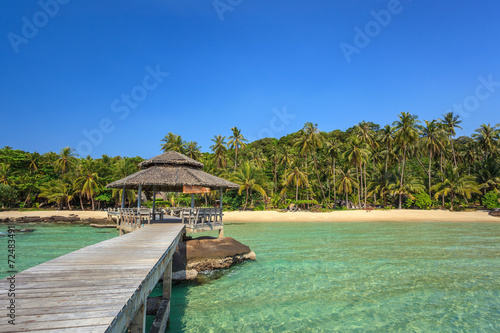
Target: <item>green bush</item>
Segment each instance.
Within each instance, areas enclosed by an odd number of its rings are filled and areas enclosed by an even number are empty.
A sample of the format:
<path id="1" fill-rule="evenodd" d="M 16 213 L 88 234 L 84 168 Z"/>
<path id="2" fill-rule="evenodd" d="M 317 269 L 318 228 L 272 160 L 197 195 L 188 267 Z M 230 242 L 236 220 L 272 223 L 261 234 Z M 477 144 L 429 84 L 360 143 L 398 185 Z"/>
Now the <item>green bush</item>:
<path id="1" fill-rule="evenodd" d="M 15 206 L 18 200 L 18 192 L 12 187 L 8 185 L 0 185 L 0 207 L 11 207 Z"/>
<path id="2" fill-rule="evenodd" d="M 483 196 L 482 203 L 489 209 L 499 208 L 500 207 L 499 198 L 499 194 L 492 191 L 488 192 Z"/>
<path id="3" fill-rule="evenodd" d="M 404 204 L 403 205 L 406 209 L 410 209 L 413 205 L 413 200 L 411 198 L 407 198 Z"/>
<path id="4" fill-rule="evenodd" d="M 261 205 L 254 207 L 254 211 L 261 211 L 265 210 L 265 205 Z"/>
<path id="5" fill-rule="evenodd" d="M 426 192 L 422 192 L 418 194 L 417 193 L 415 204 L 421 209 L 429 210 L 432 205 L 433 205 L 433 201 L 432 200 Z"/>

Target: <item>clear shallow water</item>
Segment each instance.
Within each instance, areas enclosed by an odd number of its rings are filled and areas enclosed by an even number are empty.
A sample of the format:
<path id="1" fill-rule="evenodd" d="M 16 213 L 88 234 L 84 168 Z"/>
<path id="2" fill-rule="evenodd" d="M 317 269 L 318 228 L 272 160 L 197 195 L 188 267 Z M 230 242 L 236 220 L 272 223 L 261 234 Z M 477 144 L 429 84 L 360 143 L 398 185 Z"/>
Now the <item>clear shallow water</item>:
<path id="1" fill-rule="evenodd" d="M 16 270 L 19 272 L 52 259 L 90 245 L 118 236 L 116 229 L 96 229 L 84 224 L 72 224 L 42 223 L 40 224 L 20 224 L 16 225 L 16 229 L 36 229 L 35 231 L 28 233 L 17 232 L 15 236 L 16 246 L 15 252 L 16 258 Z M 8 237 L 6 237 L 8 228 L 8 224 L 0 224 L 0 250 L 2 253 L 0 263 L 0 278 L 8 277 L 7 260 L 7 243 Z"/>
<path id="2" fill-rule="evenodd" d="M 207 282 L 201 285 L 183 285 L 174 287 L 169 332 L 329 332 L 333 331 L 428 332 L 500 332 L 500 224 L 462 223 L 264 223 L 254 224 L 227 224 L 224 233 L 250 246 L 257 253 L 257 261 L 242 264 L 207 278 Z M 84 225 L 46 224 L 40 225 L 23 225 L 22 228 L 36 228 L 34 233 L 16 235 L 16 249 L 17 269 L 20 271 L 77 249 L 117 236 L 114 229 L 97 229 Z M 6 259 L 0 262 L 0 277 L 6 277 Z M 0 246 L 6 250 L 7 238 L 0 235 Z"/>
<path id="3" fill-rule="evenodd" d="M 328 332 L 332 331 L 431 332 L 489 332 L 500 331 L 500 224 L 462 223 L 276 223 L 256 224 L 233 224 L 225 226 L 225 234 L 250 246 L 257 255 L 257 261 L 245 263 L 228 270 L 223 277 L 201 285 L 187 285 L 174 287 L 169 332 Z"/>

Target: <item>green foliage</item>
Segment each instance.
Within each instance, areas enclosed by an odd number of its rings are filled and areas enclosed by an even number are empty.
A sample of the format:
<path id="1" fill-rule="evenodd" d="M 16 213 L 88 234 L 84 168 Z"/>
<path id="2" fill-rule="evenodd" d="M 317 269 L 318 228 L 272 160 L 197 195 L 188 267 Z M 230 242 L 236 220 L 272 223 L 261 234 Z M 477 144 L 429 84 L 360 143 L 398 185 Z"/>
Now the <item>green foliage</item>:
<path id="1" fill-rule="evenodd" d="M 485 194 L 482 199 L 483 204 L 489 209 L 499 208 L 500 206 L 499 200 L 500 198 L 498 193 L 491 191 Z"/>
<path id="2" fill-rule="evenodd" d="M 416 198 L 415 205 L 422 209 L 428 210 L 433 204 L 433 202 L 429 196 L 428 193 L 424 192 L 423 192 L 416 194 Z"/>
<path id="3" fill-rule="evenodd" d="M 17 201 L 18 192 L 12 187 L 8 185 L 0 185 L 0 206 L 5 207 L 11 207 L 15 205 L 16 205 Z"/>
<path id="4" fill-rule="evenodd" d="M 265 210 L 265 205 L 261 205 L 254 207 L 254 211 L 261 211 Z"/>
<path id="5" fill-rule="evenodd" d="M 404 205 L 405 208 L 408 209 L 412 208 L 413 204 L 414 203 L 412 199 L 408 197 L 405 202 Z"/>

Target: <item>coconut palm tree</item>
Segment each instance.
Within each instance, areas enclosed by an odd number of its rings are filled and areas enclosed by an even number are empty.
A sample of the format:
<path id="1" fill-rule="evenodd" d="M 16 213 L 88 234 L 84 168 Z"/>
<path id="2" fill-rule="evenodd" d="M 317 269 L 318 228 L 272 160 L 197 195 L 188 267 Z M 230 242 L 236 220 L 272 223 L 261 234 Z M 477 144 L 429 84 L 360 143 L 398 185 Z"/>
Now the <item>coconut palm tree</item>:
<path id="1" fill-rule="evenodd" d="M 199 160 L 199 159 L 201 155 L 201 150 L 200 152 L 201 147 L 199 146 L 198 145 L 196 141 L 191 141 L 187 143 L 186 146 L 185 152 L 186 156 L 195 160 Z"/>
<path id="2" fill-rule="evenodd" d="M 458 125 L 462 122 L 459 118 L 460 118 L 459 115 L 454 115 L 454 113 L 453 112 L 449 112 L 443 115 L 443 119 L 439 119 L 443 125 L 443 127 L 448 136 L 449 141 L 451 144 L 453 159 L 455 167 L 457 167 L 456 155 L 455 154 L 453 138 L 456 134 L 455 128 L 463 129 Z"/>
<path id="3" fill-rule="evenodd" d="M 429 196 L 432 198 L 431 168 L 432 164 L 432 159 L 434 155 L 444 149 L 446 137 L 446 133 L 439 125 L 436 120 L 429 121 L 425 120 L 425 126 L 419 125 L 417 127 L 421 133 L 420 145 L 424 150 L 429 152 L 428 186 Z"/>
<path id="4" fill-rule="evenodd" d="M 476 129 L 474 134 L 472 134 L 472 138 L 473 138 L 477 141 L 478 145 L 483 151 L 486 156 L 497 156 L 499 152 L 500 128 L 500 124 L 493 126 L 489 124 L 483 124 L 477 129 Z"/>
<path id="5" fill-rule="evenodd" d="M 37 171 L 38 169 L 38 165 L 40 161 L 41 157 L 42 156 L 38 153 L 37 152 L 31 153 L 28 152 L 26 155 L 29 163 L 29 169 L 32 171 Z"/>
<path id="6" fill-rule="evenodd" d="M 337 159 L 341 156 L 340 145 L 336 139 L 332 138 L 330 140 L 325 143 L 326 147 L 326 153 L 331 159 L 331 164 L 332 168 L 330 172 L 333 178 L 334 197 L 334 201 L 335 203 L 337 199 L 336 196 L 336 185 L 335 187 L 336 181 L 336 165 Z"/>
<path id="7" fill-rule="evenodd" d="M 363 193 L 363 172 L 362 165 L 368 160 L 369 152 L 365 143 L 357 136 L 354 134 L 349 137 L 347 148 L 344 151 L 344 155 L 347 160 L 356 168 L 356 176 L 358 187 L 358 200 L 360 207 L 362 202 L 361 194 Z M 359 177 L 361 173 L 361 178 Z"/>
<path id="8" fill-rule="evenodd" d="M 228 137 L 229 140 L 227 144 L 228 144 L 228 148 L 233 148 L 235 149 L 235 153 L 234 170 L 237 167 L 238 151 L 239 148 L 243 148 L 247 145 L 244 143 L 249 141 L 242 136 L 241 131 L 241 130 L 236 127 L 231 128 L 233 135 Z"/>
<path id="9" fill-rule="evenodd" d="M 396 143 L 400 144 L 403 149 L 403 158 L 401 168 L 400 188 L 404 188 L 404 176 L 408 147 L 414 144 L 418 140 L 419 136 L 417 126 L 419 122 L 416 115 L 412 115 L 408 112 L 402 112 L 398 115 L 399 119 L 393 123 L 395 131 L 394 135 Z M 399 209 L 402 209 L 402 199 L 401 197 L 403 193 L 399 191 Z"/>
<path id="10" fill-rule="evenodd" d="M 286 169 L 284 173 L 284 177 L 282 194 L 286 193 L 286 187 L 293 182 L 296 188 L 295 199 L 298 200 L 298 191 L 299 187 L 307 189 L 308 181 L 307 173 L 303 171 L 294 163 L 289 167 L 291 168 Z"/>
<path id="11" fill-rule="evenodd" d="M 349 208 L 348 203 L 348 195 L 352 193 L 354 188 L 358 188 L 358 183 L 355 178 L 354 169 L 349 166 L 348 164 L 344 164 L 343 166 L 338 169 L 338 173 L 339 177 L 335 186 L 337 186 L 339 192 L 345 194 L 345 202 L 346 208 Z"/>
<path id="12" fill-rule="evenodd" d="M 492 191 L 498 193 L 500 192 L 500 164 L 492 158 L 488 157 L 481 165 L 480 169 L 478 170 L 477 177 L 478 183 L 480 184 L 479 188 L 482 189 L 484 194 L 489 191 Z"/>
<path id="13" fill-rule="evenodd" d="M 316 149 L 323 148 L 323 140 L 319 132 L 317 125 L 307 121 L 301 131 L 301 135 L 295 140 L 294 144 L 298 149 L 300 154 L 305 157 L 305 168 L 307 172 L 307 161 L 310 154 L 312 153 L 314 163 L 315 173 L 317 177 L 318 185 L 320 188 L 324 201 L 326 201 L 326 197 L 320 180 L 319 175 L 317 164 Z"/>
<path id="14" fill-rule="evenodd" d="M 210 148 L 214 153 L 214 161 L 218 169 L 220 169 L 225 168 L 225 167 L 227 163 L 225 153 L 226 155 L 226 147 L 225 136 L 217 135 L 219 136 L 214 136 L 214 137 L 211 141 L 215 142 L 214 143 Z"/>
<path id="15" fill-rule="evenodd" d="M 0 184 L 5 185 L 9 185 L 9 181 L 10 171 L 11 169 L 9 164 L 4 163 L 0 163 Z"/>
<path id="16" fill-rule="evenodd" d="M 441 177 L 442 177 L 443 181 L 435 185 L 435 191 L 436 189 L 435 197 L 436 199 L 440 196 L 444 197 L 449 195 L 450 197 L 451 210 L 453 210 L 453 203 L 456 197 L 460 195 L 467 199 L 471 199 L 471 194 L 474 193 L 481 194 L 478 188 L 479 187 L 476 181 L 473 176 L 465 175 L 459 176 L 458 168 L 448 163 L 444 169 L 444 172 L 439 172 Z"/>
<path id="17" fill-rule="evenodd" d="M 99 176 L 96 171 L 96 166 L 94 161 L 89 157 L 81 162 L 80 171 L 79 169 L 80 176 L 75 180 L 74 185 L 74 191 L 80 191 L 82 195 L 86 196 L 88 200 L 90 200 L 92 204 L 92 210 L 95 210 L 95 206 L 94 197 L 98 194 L 102 187 L 101 180 Z"/>
<path id="18" fill-rule="evenodd" d="M 59 210 L 65 203 L 71 211 L 72 208 L 70 204 L 71 200 L 73 199 L 72 188 L 71 184 L 67 182 L 62 179 L 56 179 L 49 182 L 45 184 L 41 191 L 40 196 L 45 198 L 50 202 L 54 202 L 58 204 Z"/>
<path id="19" fill-rule="evenodd" d="M 394 139 L 393 134 L 394 130 L 390 125 L 386 125 L 381 131 L 381 138 L 380 136 L 381 143 L 385 145 L 386 149 L 386 153 L 385 172 L 387 173 L 389 159 L 390 151 L 392 150 L 393 142 L 394 144 Z"/>
<path id="20" fill-rule="evenodd" d="M 67 172 L 73 168 L 76 162 L 75 154 L 73 153 L 73 149 L 69 147 L 66 147 L 62 149 L 58 155 L 58 159 L 55 162 L 54 169 L 55 167 L 56 171 L 60 171 L 63 175 Z"/>
<path id="21" fill-rule="evenodd" d="M 251 163 L 245 162 L 234 172 L 232 178 L 234 182 L 240 186 L 238 193 L 240 196 L 243 191 L 245 191 L 246 197 L 244 207 L 246 209 L 248 202 L 248 198 L 252 195 L 252 191 L 256 191 L 266 198 L 266 192 L 264 189 L 265 179 L 263 175 L 262 170 L 256 167 Z"/>
<path id="22" fill-rule="evenodd" d="M 265 164 L 267 161 L 267 159 L 262 150 L 263 149 L 254 149 L 256 150 L 251 150 L 248 155 L 249 155 L 250 159 L 255 165 L 257 167 L 261 169 L 263 169 L 265 168 Z"/>
<path id="23" fill-rule="evenodd" d="M 182 138 L 180 135 L 177 135 L 171 132 L 170 132 L 161 140 L 165 144 L 161 144 L 161 148 L 164 152 L 171 151 L 180 152 L 178 153 L 184 154 L 185 152 L 186 147 L 186 143 Z"/>
<path id="24" fill-rule="evenodd" d="M 414 194 L 420 193 L 425 191 L 425 188 L 421 180 L 413 175 L 414 174 L 409 173 L 406 177 L 404 183 L 401 183 L 401 177 L 397 177 L 393 178 L 393 182 L 389 184 L 388 188 L 390 194 L 398 196 L 399 204 L 400 210 L 402 206 L 402 197 L 403 195 L 413 200 L 415 199 Z"/>

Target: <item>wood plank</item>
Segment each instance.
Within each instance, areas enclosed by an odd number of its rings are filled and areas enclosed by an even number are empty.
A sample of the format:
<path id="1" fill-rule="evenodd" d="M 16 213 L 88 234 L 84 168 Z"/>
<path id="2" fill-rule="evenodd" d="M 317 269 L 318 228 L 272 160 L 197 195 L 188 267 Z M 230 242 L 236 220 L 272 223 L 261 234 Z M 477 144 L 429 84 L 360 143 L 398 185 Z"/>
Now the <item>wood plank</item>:
<path id="1" fill-rule="evenodd" d="M 144 301 L 161 276 L 171 259 L 176 246 L 184 230 L 183 224 L 152 224 L 128 234 L 86 247 L 16 274 L 16 325 L 8 325 L 6 321 L 0 322 L 0 332 L 103 332 L 109 329 L 123 331 L 130 322 L 130 319 Z M 3 278 L 0 282 L 0 306 L 11 301 L 6 292 L 11 282 Z"/>

